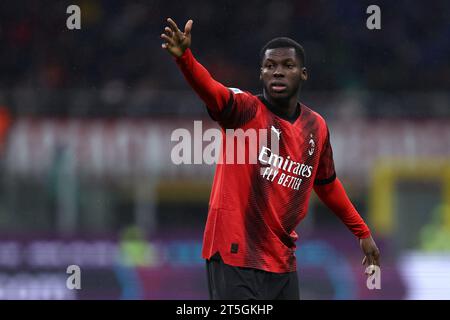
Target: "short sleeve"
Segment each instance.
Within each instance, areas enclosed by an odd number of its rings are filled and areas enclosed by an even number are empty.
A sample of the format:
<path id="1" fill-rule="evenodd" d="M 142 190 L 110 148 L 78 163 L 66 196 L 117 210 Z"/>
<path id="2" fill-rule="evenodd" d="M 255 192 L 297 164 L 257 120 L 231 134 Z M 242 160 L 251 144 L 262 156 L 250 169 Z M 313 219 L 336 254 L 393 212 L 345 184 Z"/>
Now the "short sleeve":
<path id="1" fill-rule="evenodd" d="M 254 118 L 256 114 L 258 98 L 253 95 L 249 93 L 236 88 L 228 88 L 230 95 L 229 99 L 225 107 L 219 112 L 213 113 L 210 108 L 207 108 L 208 112 L 210 116 L 213 120 L 218 122 L 222 127 L 227 128 L 237 128 L 243 126 Z"/>
<path id="2" fill-rule="evenodd" d="M 327 184 L 332 182 L 336 179 L 336 175 L 333 157 L 333 153 L 332 148 L 330 141 L 330 134 L 328 128 L 327 129 L 326 137 L 324 142 L 320 156 L 318 168 L 314 183 L 317 185 L 322 185 Z"/>

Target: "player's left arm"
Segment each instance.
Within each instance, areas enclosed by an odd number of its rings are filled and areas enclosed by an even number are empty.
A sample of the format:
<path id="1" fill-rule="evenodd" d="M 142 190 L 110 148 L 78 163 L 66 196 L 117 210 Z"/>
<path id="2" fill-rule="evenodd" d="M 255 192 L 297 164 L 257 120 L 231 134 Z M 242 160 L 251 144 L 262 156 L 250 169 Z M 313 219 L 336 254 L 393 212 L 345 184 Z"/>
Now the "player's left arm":
<path id="1" fill-rule="evenodd" d="M 351 202 L 342 184 L 337 177 L 333 181 L 327 184 L 319 185 L 314 185 L 314 190 L 319 197 L 341 220 L 359 240 L 361 249 L 365 255 L 362 262 L 363 265 L 380 265 L 380 252 L 373 238 L 372 238 L 370 230 Z"/>
<path id="2" fill-rule="evenodd" d="M 334 164 L 333 155 L 330 139 L 330 134 L 326 123 L 323 128 L 325 138 L 323 142 L 321 151 L 317 173 L 315 177 L 314 190 L 319 197 L 341 220 L 359 240 L 361 248 L 364 254 L 363 265 L 379 265 L 380 261 L 380 252 L 373 239 L 370 230 L 351 202 L 342 184 L 336 176 Z"/>

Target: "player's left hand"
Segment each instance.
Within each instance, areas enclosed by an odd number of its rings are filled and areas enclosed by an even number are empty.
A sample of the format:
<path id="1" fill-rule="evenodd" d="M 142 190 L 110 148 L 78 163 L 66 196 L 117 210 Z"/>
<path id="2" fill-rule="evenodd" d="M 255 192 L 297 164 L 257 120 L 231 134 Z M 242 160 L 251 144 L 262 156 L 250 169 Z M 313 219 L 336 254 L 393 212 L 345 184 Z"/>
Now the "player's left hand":
<path id="1" fill-rule="evenodd" d="M 362 265 L 369 266 L 373 265 L 380 266 L 380 252 L 373 239 L 372 236 L 368 236 L 370 237 L 364 239 L 360 239 L 360 246 L 365 256 L 364 257 L 362 261 Z"/>

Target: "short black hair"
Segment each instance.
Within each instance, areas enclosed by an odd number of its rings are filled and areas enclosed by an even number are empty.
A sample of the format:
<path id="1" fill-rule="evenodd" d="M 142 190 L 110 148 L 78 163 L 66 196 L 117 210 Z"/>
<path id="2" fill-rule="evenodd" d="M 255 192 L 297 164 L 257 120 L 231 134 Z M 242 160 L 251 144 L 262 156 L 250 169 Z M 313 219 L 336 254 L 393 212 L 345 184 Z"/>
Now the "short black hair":
<path id="1" fill-rule="evenodd" d="M 260 52 L 260 62 L 262 63 L 263 60 L 265 55 L 266 50 L 278 48 L 294 48 L 296 53 L 296 55 L 301 62 L 304 67 L 306 64 L 306 58 L 304 49 L 299 43 L 292 39 L 287 37 L 278 37 L 271 40 L 264 45 Z"/>

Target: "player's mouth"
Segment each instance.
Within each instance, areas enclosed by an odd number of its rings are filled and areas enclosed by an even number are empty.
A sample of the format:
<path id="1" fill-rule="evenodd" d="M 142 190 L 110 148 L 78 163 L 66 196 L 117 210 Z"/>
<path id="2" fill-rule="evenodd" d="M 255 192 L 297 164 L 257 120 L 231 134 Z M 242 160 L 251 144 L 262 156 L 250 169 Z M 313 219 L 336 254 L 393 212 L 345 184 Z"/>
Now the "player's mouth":
<path id="1" fill-rule="evenodd" d="M 270 85 L 270 87 L 274 92 L 279 93 L 283 92 L 287 89 L 287 85 L 281 82 L 272 82 Z"/>

